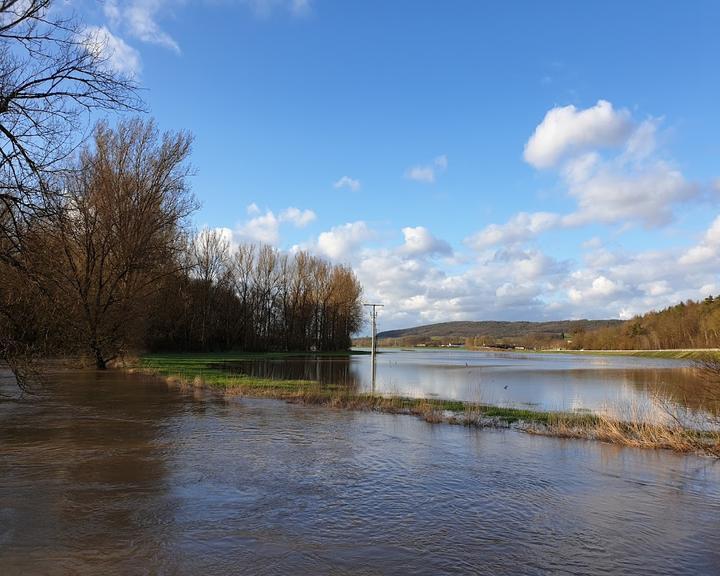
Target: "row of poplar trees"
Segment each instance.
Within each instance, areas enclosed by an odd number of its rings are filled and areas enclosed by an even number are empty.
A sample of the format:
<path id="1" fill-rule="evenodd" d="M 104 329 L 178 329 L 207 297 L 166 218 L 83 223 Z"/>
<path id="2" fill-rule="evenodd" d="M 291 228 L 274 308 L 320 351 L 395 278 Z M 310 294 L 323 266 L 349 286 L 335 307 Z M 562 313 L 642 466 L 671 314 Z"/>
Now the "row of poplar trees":
<path id="1" fill-rule="evenodd" d="M 203 350 L 236 349 L 260 351 L 269 350 L 307 350 L 328 351 L 348 349 L 351 344 L 351 335 L 359 329 L 362 321 L 361 288 L 352 270 L 344 266 L 331 264 L 306 252 L 283 253 L 269 246 L 246 245 L 232 246 L 218 231 L 206 230 L 195 237 L 187 254 L 189 274 L 177 275 L 167 282 L 158 302 L 160 307 L 153 311 L 149 342 L 150 348 L 170 350 Z"/>

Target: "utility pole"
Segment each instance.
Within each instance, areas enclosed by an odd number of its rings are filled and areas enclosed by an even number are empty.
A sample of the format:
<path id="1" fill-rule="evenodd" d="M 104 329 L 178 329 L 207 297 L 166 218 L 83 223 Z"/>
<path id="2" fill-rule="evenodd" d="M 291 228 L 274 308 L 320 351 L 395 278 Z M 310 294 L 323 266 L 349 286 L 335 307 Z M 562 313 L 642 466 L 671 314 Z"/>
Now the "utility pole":
<path id="1" fill-rule="evenodd" d="M 371 370 L 372 394 L 374 395 L 375 391 L 376 369 L 376 343 L 377 325 L 376 321 L 377 317 L 377 308 L 385 306 L 382 304 L 368 303 L 364 303 L 363 306 L 370 307 L 371 309 L 372 332 L 371 349 Z"/>

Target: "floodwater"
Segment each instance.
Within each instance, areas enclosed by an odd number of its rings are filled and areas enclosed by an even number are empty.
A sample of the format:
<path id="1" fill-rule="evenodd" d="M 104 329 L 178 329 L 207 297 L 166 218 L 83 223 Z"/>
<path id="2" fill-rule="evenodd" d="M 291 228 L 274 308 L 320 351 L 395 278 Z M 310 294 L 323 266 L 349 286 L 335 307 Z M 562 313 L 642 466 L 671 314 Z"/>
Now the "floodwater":
<path id="1" fill-rule="evenodd" d="M 39 397 L 0 398 L 0 574 L 171 574 L 176 575 L 277 574 L 552 574 L 717 575 L 720 569 L 720 464 L 712 459 L 622 448 L 594 442 L 537 437 L 514 431 L 492 431 L 426 423 L 414 417 L 323 409 L 268 400 L 227 399 L 203 391 L 181 392 L 146 377 L 116 373 L 66 373 L 53 375 Z M 6 382 L 0 391 L 13 395 L 15 390 Z"/>
<path id="2" fill-rule="evenodd" d="M 500 353 L 457 350 L 414 350 L 384 349 L 377 356 L 375 388 L 376 393 L 480 402 L 504 406 L 545 410 L 603 411 L 609 406 L 653 411 L 659 398 L 694 410 L 707 405 L 702 395 L 703 384 L 689 361 L 615 356 L 583 356 L 566 354 Z M 361 391 L 370 391 L 372 387 L 370 355 L 356 355 L 351 357 L 321 356 L 316 358 L 298 357 L 256 360 L 228 363 L 228 369 L 260 377 L 316 380 L 328 384 L 346 384 Z"/>

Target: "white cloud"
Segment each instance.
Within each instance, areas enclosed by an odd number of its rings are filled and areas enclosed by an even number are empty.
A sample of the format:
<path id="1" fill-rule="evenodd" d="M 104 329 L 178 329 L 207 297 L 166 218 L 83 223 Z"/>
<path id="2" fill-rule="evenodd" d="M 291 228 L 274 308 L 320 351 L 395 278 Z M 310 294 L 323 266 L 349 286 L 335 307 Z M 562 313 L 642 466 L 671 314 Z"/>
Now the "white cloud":
<path id="1" fill-rule="evenodd" d="M 157 21 L 157 17 L 159 13 L 175 2 L 167 0 L 131 0 L 121 3 L 116 0 L 107 0 L 104 6 L 104 12 L 111 26 L 121 28 L 140 41 L 165 47 L 179 54 L 180 47 L 177 41 L 161 28 Z"/>
<path id="2" fill-rule="evenodd" d="M 558 214 L 543 212 L 530 213 L 522 212 L 513 216 L 507 223 L 501 225 L 492 224 L 467 239 L 467 243 L 477 249 L 481 249 L 496 245 L 509 245 L 528 240 L 543 232 L 559 225 L 562 219 Z"/>
<path id="3" fill-rule="evenodd" d="M 622 143 L 626 138 L 632 127 L 629 110 L 615 110 L 610 102 L 599 100 L 595 106 L 587 109 L 579 110 L 574 106 L 556 107 L 547 112 L 543 120 L 537 127 L 525 146 L 524 155 L 526 161 L 537 168 L 548 168 L 554 166 L 565 154 L 598 147 L 615 146 Z"/>
<path id="4" fill-rule="evenodd" d="M 492 260 L 493 264 L 508 269 L 503 273 L 504 277 L 511 278 L 518 283 L 536 282 L 542 279 L 548 280 L 552 278 L 558 278 L 565 274 L 567 267 L 565 263 L 556 260 L 537 249 L 531 249 L 525 250 L 514 248 L 497 251 Z"/>
<path id="5" fill-rule="evenodd" d="M 113 26 L 119 25 L 122 19 L 122 14 L 116 0 L 106 0 L 103 6 L 103 11 L 109 22 Z"/>
<path id="6" fill-rule="evenodd" d="M 280 222 L 273 212 L 268 210 L 264 213 L 253 218 L 238 226 L 236 230 L 236 237 L 242 242 L 247 242 L 269 244 L 274 246 L 279 243 L 279 230 Z"/>
<path id="7" fill-rule="evenodd" d="M 358 221 L 334 227 L 329 231 L 324 232 L 320 234 L 317 240 L 317 250 L 325 256 L 337 261 L 343 261 L 347 260 L 357 252 L 362 243 L 372 238 L 374 234 L 364 221 Z"/>
<path id="8" fill-rule="evenodd" d="M 162 46 L 179 54 L 181 50 L 179 43 L 157 22 L 159 16 L 185 4 L 185 0 L 105 0 L 103 7 L 104 14 L 112 28 L 121 28 L 127 33 L 143 42 Z M 283 9 L 296 16 L 306 15 L 311 10 L 311 0 L 237 0 L 237 2 L 246 5 L 259 16 L 268 16 L 278 9 Z"/>
<path id="9" fill-rule="evenodd" d="M 405 173 L 405 178 L 419 182 L 427 183 L 431 183 L 435 182 L 437 174 L 444 172 L 448 166 L 448 159 L 446 155 L 440 155 L 435 158 L 431 164 L 413 166 L 407 169 Z"/>
<path id="10" fill-rule="evenodd" d="M 720 253 L 720 216 L 718 216 L 705 233 L 701 242 L 697 245 L 687 250 L 679 259 L 680 264 L 689 266 L 702 265 L 717 264 Z"/>
<path id="11" fill-rule="evenodd" d="M 630 135 L 625 146 L 627 158 L 633 160 L 642 160 L 648 158 L 656 151 L 657 145 L 657 135 L 661 120 L 656 118 L 647 120 L 641 123 Z"/>
<path id="12" fill-rule="evenodd" d="M 114 71 L 129 77 L 137 76 L 140 72 L 141 66 L 139 53 L 120 38 L 112 34 L 107 27 L 89 26 L 84 28 L 81 37 L 82 42 L 88 52 L 104 60 L 107 66 Z"/>
<path id="13" fill-rule="evenodd" d="M 604 164 L 582 178 L 576 180 L 569 184 L 569 193 L 578 201 L 578 210 L 575 214 L 568 216 L 568 223 L 578 225 L 591 222 L 613 223 L 627 221 L 638 222 L 648 227 L 656 227 L 666 224 L 673 219 L 673 204 L 692 198 L 697 192 L 697 187 L 686 181 L 682 173 L 663 162 L 657 162 L 628 170 L 625 166 L 611 163 Z"/>
<path id="14" fill-rule="evenodd" d="M 343 176 L 335 182 L 334 181 L 333 187 L 336 189 L 340 189 L 347 188 L 353 191 L 358 191 L 362 185 L 358 179 L 354 179 L 348 176 Z"/>
<path id="15" fill-rule="evenodd" d="M 433 168 L 429 166 L 415 166 L 408 169 L 405 174 L 406 178 L 412 180 L 420 182 L 431 183 L 435 181 L 435 173 Z"/>
<path id="16" fill-rule="evenodd" d="M 606 300 L 618 294 L 623 288 L 620 284 L 601 275 L 592 279 L 589 285 L 581 288 L 576 286 L 571 287 L 568 292 L 571 301 L 578 303 L 582 303 L 588 300 L 597 301 L 598 299 L 602 300 Z"/>
<path id="17" fill-rule="evenodd" d="M 574 211 L 564 214 L 541 212 L 516 214 L 503 224 L 491 224 L 468 238 L 467 243 L 477 249 L 528 241 L 551 229 L 579 227 L 594 223 L 625 226 L 642 225 L 647 228 L 660 227 L 672 221 L 676 207 L 681 203 L 699 197 L 699 186 L 687 180 L 681 172 L 657 153 L 660 119 L 652 118 L 634 124 L 627 110 L 615 111 L 609 102 L 599 101 L 596 106 L 582 111 L 570 106 L 551 109 L 526 144 L 525 155 L 527 161 L 537 167 L 555 167 L 568 195 L 576 204 Z M 616 147 L 615 154 L 601 153 L 600 148 Z"/>
<path id="18" fill-rule="evenodd" d="M 652 297 L 663 296 L 670 293 L 672 291 L 672 287 L 670 285 L 667 280 L 661 280 L 657 281 L 653 281 L 640 284 L 638 287 L 645 295 Z"/>
<path id="19" fill-rule="evenodd" d="M 499 248 L 487 248 L 477 253 L 474 260 L 458 257 L 453 260 L 427 258 L 428 253 L 434 253 L 436 237 L 424 226 L 402 228 L 404 242 L 398 245 L 370 246 L 368 241 L 381 242 L 392 234 L 377 234 L 363 221 L 348 223 L 325 232 L 305 247 L 318 254 L 351 265 L 357 274 L 368 298 L 385 304 L 381 319 L 381 329 L 453 320 L 531 320 L 577 318 L 610 318 L 627 317 L 668 306 L 689 298 L 697 299 L 719 291 L 720 247 L 720 216 L 708 229 L 701 241 L 719 247 L 716 264 L 684 262 L 681 249 L 637 252 L 611 251 L 595 238 L 580 246 L 586 257 L 575 261 L 561 261 L 536 248 L 524 248 L 517 243 Z"/>
<path id="20" fill-rule="evenodd" d="M 421 226 L 415 227 L 406 227 L 402 229 L 405 241 L 400 250 L 405 254 L 421 256 L 424 255 L 452 255 L 452 249 L 446 241 L 439 239 L 432 235 L 428 229 Z"/>
<path id="21" fill-rule="evenodd" d="M 289 207 L 281 212 L 279 219 L 282 222 L 290 222 L 300 228 L 306 227 L 310 223 L 316 219 L 316 214 L 311 210 L 307 209 L 303 210 L 293 207 Z"/>
<path id="22" fill-rule="evenodd" d="M 312 210 L 289 207 L 283 210 L 277 215 L 271 210 L 267 210 L 263 213 L 256 203 L 251 203 L 245 208 L 251 218 L 239 224 L 235 231 L 234 235 L 236 243 L 245 242 L 268 244 L 275 246 L 280 244 L 280 228 L 282 223 L 289 223 L 298 228 L 303 228 L 316 219 L 316 215 Z"/>

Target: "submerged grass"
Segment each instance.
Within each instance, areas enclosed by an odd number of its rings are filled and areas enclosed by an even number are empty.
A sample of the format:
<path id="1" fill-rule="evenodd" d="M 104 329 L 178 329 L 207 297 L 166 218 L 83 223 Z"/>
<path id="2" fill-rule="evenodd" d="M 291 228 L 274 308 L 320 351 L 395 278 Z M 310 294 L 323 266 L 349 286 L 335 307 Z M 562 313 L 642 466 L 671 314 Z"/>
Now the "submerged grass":
<path id="1" fill-rule="evenodd" d="M 677 421 L 667 424 L 656 424 L 632 419 L 627 421 L 604 414 L 581 412 L 555 412 L 496 406 L 480 402 L 388 396 L 358 393 L 348 387 L 339 385 L 323 385 L 311 380 L 283 380 L 253 377 L 232 372 L 228 369 L 233 362 L 265 358 L 298 356 L 292 353 L 251 354 L 246 353 L 226 354 L 181 354 L 149 355 L 138 360 L 132 370 L 163 377 L 168 383 L 182 387 L 209 387 L 228 395 L 271 398 L 340 409 L 377 411 L 386 413 L 415 415 L 431 423 L 443 422 L 478 427 L 513 428 L 534 434 L 565 438 L 592 439 L 631 447 L 668 449 L 687 453 L 692 452 L 708 454 L 720 458 L 720 431 L 702 431 L 686 427 Z"/>

